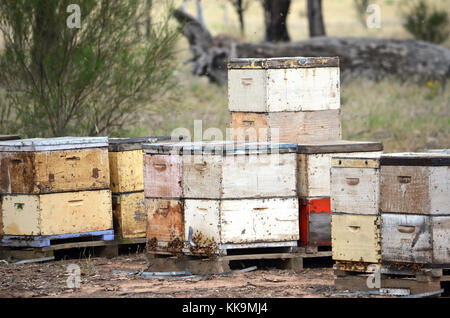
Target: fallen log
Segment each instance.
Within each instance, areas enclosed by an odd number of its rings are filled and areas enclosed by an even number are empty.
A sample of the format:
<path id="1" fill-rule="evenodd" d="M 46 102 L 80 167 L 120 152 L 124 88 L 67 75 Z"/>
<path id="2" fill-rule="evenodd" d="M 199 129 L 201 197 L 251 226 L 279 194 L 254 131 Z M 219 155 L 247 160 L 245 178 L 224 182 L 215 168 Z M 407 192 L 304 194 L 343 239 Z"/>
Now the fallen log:
<path id="1" fill-rule="evenodd" d="M 378 80 L 390 76 L 417 81 L 439 80 L 445 83 L 450 76 L 450 50 L 441 46 L 421 41 L 378 38 L 327 37 L 317 37 L 303 41 L 279 44 L 269 43 L 244 43 L 230 37 L 221 35 L 213 37 L 208 30 L 189 14 L 180 10 L 175 10 L 174 16 L 183 27 L 183 34 L 188 38 L 192 55 L 191 61 L 193 74 L 200 76 L 207 76 L 212 82 L 223 84 L 227 83 L 227 63 L 230 58 L 244 58 L 255 57 L 259 58 L 276 57 L 309 56 L 313 57 L 324 56 L 339 56 L 342 75 L 343 80 L 352 77 L 361 77 Z"/>

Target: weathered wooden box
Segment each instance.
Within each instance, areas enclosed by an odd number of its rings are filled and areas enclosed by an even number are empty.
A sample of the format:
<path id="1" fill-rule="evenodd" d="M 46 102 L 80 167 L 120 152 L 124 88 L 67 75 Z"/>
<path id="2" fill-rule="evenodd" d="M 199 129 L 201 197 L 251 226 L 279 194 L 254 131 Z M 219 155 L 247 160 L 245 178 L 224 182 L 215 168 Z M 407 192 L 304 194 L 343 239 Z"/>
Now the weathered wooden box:
<path id="1" fill-rule="evenodd" d="M 110 180 L 108 154 L 108 138 L 100 137 L 93 138 L 63 137 L 64 138 L 41 139 L 32 139 L 0 142 L 0 193 L 7 194 L 34 194 L 53 193 L 71 191 L 107 189 L 110 185 Z"/>
<path id="2" fill-rule="evenodd" d="M 12 195 L 3 195 L 2 202 L 3 234 L 6 238 L 7 235 L 16 236 L 44 236 L 91 232 L 96 231 L 113 230 L 113 223 L 111 201 L 111 193 L 109 189 L 107 190 L 85 191 L 46 194 Z"/>
<path id="3" fill-rule="evenodd" d="M 313 111 L 335 109 L 340 109 L 340 81 L 339 58 L 335 57 L 326 58 L 320 57 L 290 57 L 288 58 L 251 59 L 231 59 L 228 65 L 229 110 L 233 112 L 282 112 Z"/>
<path id="4" fill-rule="evenodd" d="M 300 198 L 299 205 L 300 203 L 300 213 L 299 217 L 300 229 L 300 246 L 319 246 L 323 245 L 327 246 L 331 246 L 331 221 L 330 198 L 318 198 L 312 199 L 304 198 Z"/>
<path id="5" fill-rule="evenodd" d="M 332 213 L 332 250 L 333 260 L 369 263 L 381 263 L 381 217 L 378 216 Z"/>
<path id="6" fill-rule="evenodd" d="M 154 199 L 146 198 L 145 204 L 147 216 L 147 236 L 148 242 L 152 242 L 155 246 L 159 242 L 169 243 L 170 247 L 180 247 L 178 246 L 173 246 L 178 242 L 182 242 L 181 248 L 184 247 L 184 200 L 178 200 Z"/>
<path id="7" fill-rule="evenodd" d="M 332 157 L 331 180 L 331 211 L 366 215 L 379 215 L 380 191 L 380 178 L 379 159 L 382 154 L 366 154 L 358 157 L 344 156 Z"/>
<path id="8" fill-rule="evenodd" d="M 145 158 L 145 171 L 155 172 L 151 175 L 146 176 L 146 197 L 163 198 L 216 199 L 258 198 L 273 197 L 289 197 L 296 196 L 297 191 L 296 166 L 296 144 L 257 144 L 235 145 L 229 142 L 223 144 L 219 143 L 199 144 L 182 143 L 169 149 L 169 145 L 144 145 L 144 152 L 158 152 L 158 154 L 147 154 Z M 169 154 L 175 148 L 175 153 Z"/>
<path id="9" fill-rule="evenodd" d="M 0 135 L 0 141 L 5 141 L 16 140 L 21 139 L 20 136 L 16 135 Z M 0 198 L 0 240 L 1 240 L 3 236 L 2 227 L 2 216 L 1 201 L 1 197 Z M 0 177 L 1 179 L 1 175 Z M 1 193 L 0 195 L 1 196 Z"/>
<path id="10" fill-rule="evenodd" d="M 322 142 L 327 141 L 340 140 L 342 136 L 341 121 L 340 110 L 325 110 L 321 111 L 282 112 L 260 113 L 231 112 L 230 139 L 235 140 L 248 140 L 254 142 L 263 142 L 286 143 L 292 142 L 297 143 Z"/>
<path id="11" fill-rule="evenodd" d="M 117 194 L 112 194 L 112 205 L 114 229 L 115 234 L 123 239 L 142 238 L 146 238 L 147 220 L 147 216 L 145 208 L 145 200 L 143 191 L 136 192 Z"/>
<path id="12" fill-rule="evenodd" d="M 391 213 L 382 213 L 382 228 L 381 237 L 383 262 L 423 264 L 432 265 L 446 265 L 450 264 L 450 216 L 442 216 L 418 215 Z"/>
<path id="13" fill-rule="evenodd" d="M 437 215 L 450 215 L 450 154 L 426 153 L 405 153 L 403 154 L 393 154 L 383 155 L 380 160 L 381 168 L 381 201 L 380 208 L 382 212 L 410 214 Z"/>
<path id="14" fill-rule="evenodd" d="M 185 241 L 189 241 L 189 228 L 192 228 L 193 236 L 193 241 L 198 247 L 214 245 L 217 249 L 216 253 L 224 244 L 243 244 L 297 241 L 299 237 L 299 207 L 297 198 L 272 198 L 270 199 L 215 200 L 185 200 Z"/>
<path id="15" fill-rule="evenodd" d="M 109 157 L 111 181 L 111 189 L 113 193 L 125 193 L 145 190 L 144 189 L 143 178 L 143 157 L 142 144 L 147 143 L 166 142 L 170 140 L 170 137 L 144 137 L 140 138 L 109 138 Z"/>
<path id="16" fill-rule="evenodd" d="M 298 149 L 298 193 L 300 197 L 330 197 L 331 192 L 330 185 L 330 177 L 331 161 L 332 157 L 345 155 L 346 156 L 363 156 L 369 153 L 376 153 L 382 152 L 383 148 L 382 143 L 374 142 L 335 141 L 330 142 L 326 142 L 306 144 L 299 144 Z"/>

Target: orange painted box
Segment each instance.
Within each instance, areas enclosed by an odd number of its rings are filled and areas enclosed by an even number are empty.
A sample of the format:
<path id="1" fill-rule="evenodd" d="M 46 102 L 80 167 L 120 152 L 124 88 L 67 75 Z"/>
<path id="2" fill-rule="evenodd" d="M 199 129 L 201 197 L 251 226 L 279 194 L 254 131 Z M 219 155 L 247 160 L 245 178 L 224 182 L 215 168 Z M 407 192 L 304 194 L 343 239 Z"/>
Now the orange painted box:
<path id="1" fill-rule="evenodd" d="M 300 246 L 331 246 L 331 210 L 330 197 L 325 198 L 300 198 L 300 223 Z"/>

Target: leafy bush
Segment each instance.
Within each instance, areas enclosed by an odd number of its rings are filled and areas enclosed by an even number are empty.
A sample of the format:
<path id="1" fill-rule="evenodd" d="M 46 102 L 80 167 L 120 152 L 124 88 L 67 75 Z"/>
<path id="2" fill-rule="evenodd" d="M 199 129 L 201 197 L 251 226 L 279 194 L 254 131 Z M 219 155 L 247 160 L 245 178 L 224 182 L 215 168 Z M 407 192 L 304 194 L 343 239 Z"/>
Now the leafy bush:
<path id="1" fill-rule="evenodd" d="M 175 68 L 175 46 L 179 30 L 168 27 L 171 11 L 157 23 L 153 20 L 144 37 L 139 30 L 150 20 L 141 0 L 80 0 L 76 2 L 81 9 L 81 28 L 69 28 L 67 22 L 71 14 L 66 11 L 73 0 L 16 0 L 12 1 L 0 1 L 0 30 L 3 36 L 4 46 L 0 52 L 0 97 L 1 133 L 19 133 L 23 136 L 104 135 L 117 133 L 139 120 L 140 111 L 147 109 L 151 103 L 175 86 L 172 74 Z"/>
<path id="2" fill-rule="evenodd" d="M 450 34 L 449 26 L 450 22 L 448 12 L 430 7 L 425 0 L 420 0 L 413 3 L 408 12 L 404 13 L 404 21 L 403 25 L 407 31 L 413 35 L 416 39 L 435 43 L 439 44 L 445 42 L 448 38 Z"/>

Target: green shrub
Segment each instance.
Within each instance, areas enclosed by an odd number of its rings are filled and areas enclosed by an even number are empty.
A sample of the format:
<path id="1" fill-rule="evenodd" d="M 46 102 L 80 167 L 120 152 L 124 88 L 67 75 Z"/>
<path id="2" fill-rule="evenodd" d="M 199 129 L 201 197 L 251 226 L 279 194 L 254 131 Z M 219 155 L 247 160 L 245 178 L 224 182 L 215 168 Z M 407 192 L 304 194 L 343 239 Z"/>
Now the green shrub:
<path id="1" fill-rule="evenodd" d="M 430 7 L 425 0 L 420 0 L 413 3 L 409 10 L 403 16 L 404 21 L 403 25 L 405 29 L 415 37 L 415 39 L 439 44 L 445 42 L 448 38 L 450 34 L 449 25 L 450 21 L 448 11 L 440 10 L 435 7 Z"/>

